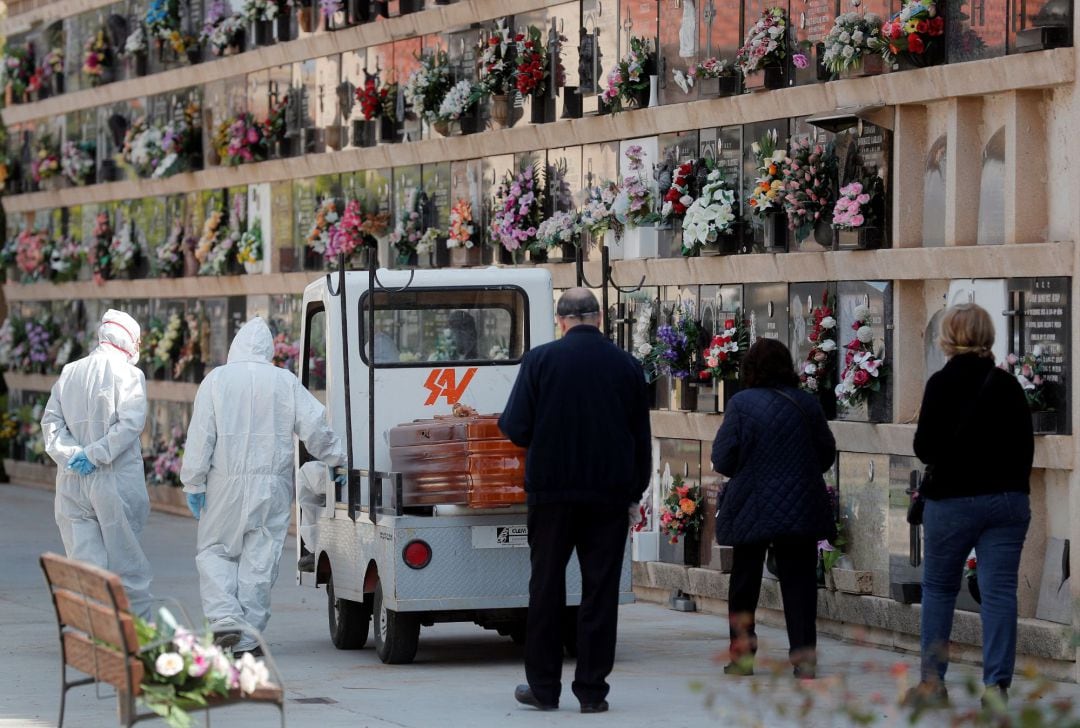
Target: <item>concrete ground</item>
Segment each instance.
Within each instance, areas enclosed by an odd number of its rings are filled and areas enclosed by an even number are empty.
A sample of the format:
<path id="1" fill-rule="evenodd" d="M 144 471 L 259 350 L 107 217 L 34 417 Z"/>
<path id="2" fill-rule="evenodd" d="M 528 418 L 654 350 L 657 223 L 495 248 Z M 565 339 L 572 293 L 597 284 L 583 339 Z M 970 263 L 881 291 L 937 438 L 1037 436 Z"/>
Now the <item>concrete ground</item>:
<path id="1" fill-rule="evenodd" d="M 819 643 L 821 679 L 798 687 L 786 669 L 752 678 L 725 678 L 719 661 L 727 621 L 721 617 L 671 611 L 659 606 L 641 603 L 621 607 L 617 661 L 611 678 L 610 713 L 582 716 L 568 687 L 574 663 L 567 661 L 562 711 L 542 714 L 514 703 L 513 687 L 523 680 L 522 651 L 509 640 L 470 624 L 439 625 L 423 629 L 416 663 L 403 666 L 382 665 L 370 647 L 353 653 L 334 650 L 327 633 L 325 591 L 296 587 L 290 566 L 296 559 L 290 545 L 283 558 L 282 576 L 274 590 L 273 615 L 266 636 L 286 682 L 288 725 L 324 728 L 533 727 L 553 725 L 698 727 L 720 720 L 728 726 L 841 726 L 851 724 L 843 706 L 864 710 L 880 725 L 906 725 L 909 719 L 894 703 L 917 667 L 916 657 L 824 639 Z M 0 485 L 0 525 L 7 561 L 0 578 L 0 727 L 55 726 L 57 709 L 58 651 L 55 620 L 36 559 L 43 551 L 64 551 L 53 519 L 51 493 L 12 485 Z M 191 519 L 153 513 L 143 537 L 145 548 L 155 570 L 154 593 L 179 599 L 196 619 L 199 615 L 197 576 L 194 567 L 195 522 Z M 67 726 L 115 726 L 115 700 L 95 697 L 94 688 L 80 688 L 69 693 Z M 235 706 L 212 713 L 214 723 L 236 727 L 276 725 L 273 710 L 264 706 Z M 979 700 L 962 689 L 966 681 L 978 682 L 979 669 L 958 664 L 950 670 L 950 687 L 958 711 L 974 710 Z M 781 630 L 761 628 L 759 673 L 769 660 L 781 666 L 786 655 L 786 637 Z M 1080 698 L 1079 686 L 1054 684 L 1051 695 Z M 940 713 L 921 722 L 926 725 L 947 725 Z M 1019 692 L 1033 688 L 1034 683 L 1023 681 Z"/>

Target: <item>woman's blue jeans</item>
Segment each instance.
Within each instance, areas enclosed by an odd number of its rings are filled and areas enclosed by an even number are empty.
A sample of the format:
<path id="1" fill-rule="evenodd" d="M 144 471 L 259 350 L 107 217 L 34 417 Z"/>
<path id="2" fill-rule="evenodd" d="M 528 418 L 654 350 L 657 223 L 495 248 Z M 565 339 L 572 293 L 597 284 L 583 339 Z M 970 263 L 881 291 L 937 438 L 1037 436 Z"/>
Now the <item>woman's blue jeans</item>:
<path id="1" fill-rule="evenodd" d="M 921 620 L 921 679 L 943 683 L 948 665 L 948 647 L 956 601 L 962 581 L 965 562 L 972 548 L 976 551 L 983 631 L 983 685 L 1009 687 L 1013 677 L 1017 636 L 1017 593 L 1020 558 L 1030 519 L 1029 496 L 1023 493 L 1007 492 L 998 494 L 927 501 L 924 514 L 924 547 Z"/>

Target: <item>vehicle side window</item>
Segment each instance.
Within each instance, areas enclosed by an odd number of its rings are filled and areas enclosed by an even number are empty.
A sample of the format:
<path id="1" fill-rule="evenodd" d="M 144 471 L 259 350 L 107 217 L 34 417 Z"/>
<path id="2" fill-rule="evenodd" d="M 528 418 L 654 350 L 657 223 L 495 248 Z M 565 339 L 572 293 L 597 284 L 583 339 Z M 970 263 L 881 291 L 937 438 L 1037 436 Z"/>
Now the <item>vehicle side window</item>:
<path id="1" fill-rule="evenodd" d="M 308 309 L 304 348 L 304 354 L 302 370 L 302 381 L 305 387 L 321 400 L 325 402 L 326 376 L 326 314 L 321 305 L 316 308 L 312 307 Z"/>

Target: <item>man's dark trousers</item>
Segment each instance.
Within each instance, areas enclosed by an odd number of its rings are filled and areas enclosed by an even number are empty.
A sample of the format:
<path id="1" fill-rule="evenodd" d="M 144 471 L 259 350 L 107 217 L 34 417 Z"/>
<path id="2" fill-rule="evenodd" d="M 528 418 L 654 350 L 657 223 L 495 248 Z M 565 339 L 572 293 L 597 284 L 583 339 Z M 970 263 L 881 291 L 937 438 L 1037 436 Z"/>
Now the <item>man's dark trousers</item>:
<path id="1" fill-rule="evenodd" d="M 577 626 L 577 664 L 572 691 L 583 704 L 597 703 L 605 698 L 609 690 L 606 679 L 613 667 L 616 642 L 619 588 L 625 545 L 628 534 L 628 507 L 587 503 L 549 503 L 529 506 L 527 522 L 531 555 L 530 595 L 525 653 L 526 677 L 535 697 L 543 704 L 556 705 L 560 698 L 563 655 L 562 618 L 566 603 L 565 573 L 572 552 L 576 548 L 582 576 L 583 591 Z"/>

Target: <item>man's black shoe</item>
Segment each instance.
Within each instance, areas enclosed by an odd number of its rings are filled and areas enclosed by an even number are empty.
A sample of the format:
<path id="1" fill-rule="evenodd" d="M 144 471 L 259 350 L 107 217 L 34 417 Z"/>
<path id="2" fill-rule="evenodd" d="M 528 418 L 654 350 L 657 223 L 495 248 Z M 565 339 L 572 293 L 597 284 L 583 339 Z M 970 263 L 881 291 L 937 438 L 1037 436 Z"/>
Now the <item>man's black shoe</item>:
<path id="1" fill-rule="evenodd" d="M 245 654 L 251 654 L 253 658 L 260 658 L 264 656 L 264 654 L 260 646 L 257 646 L 249 650 L 234 651 L 232 656 L 236 659 L 240 659 Z"/>
<path id="2" fill-rule="evenodd" d="M 530 686 L 526 684 L 522 684 L 517 686 L 515 690 L 515 699 L 522 704 L 531 706 L 542 711 L 550 711 L 558 709 L 558 704 L 549 704 L 543 703 L 535 697 Z"/>
<path id="3" fill-rule="evenodd" d="M 315 571 L 315 556 L 312 552 L 302 556 L 301 556 L 297 563 L 298 571 L 312 573 Z"/>
<path id="4" fill-rule="evenodd" d="M 609 711 L 609 703 L 605 700 L 601 700 L 594 703 L 581 703 L 580 712 L 584 714 L 601 713 Z"/>

